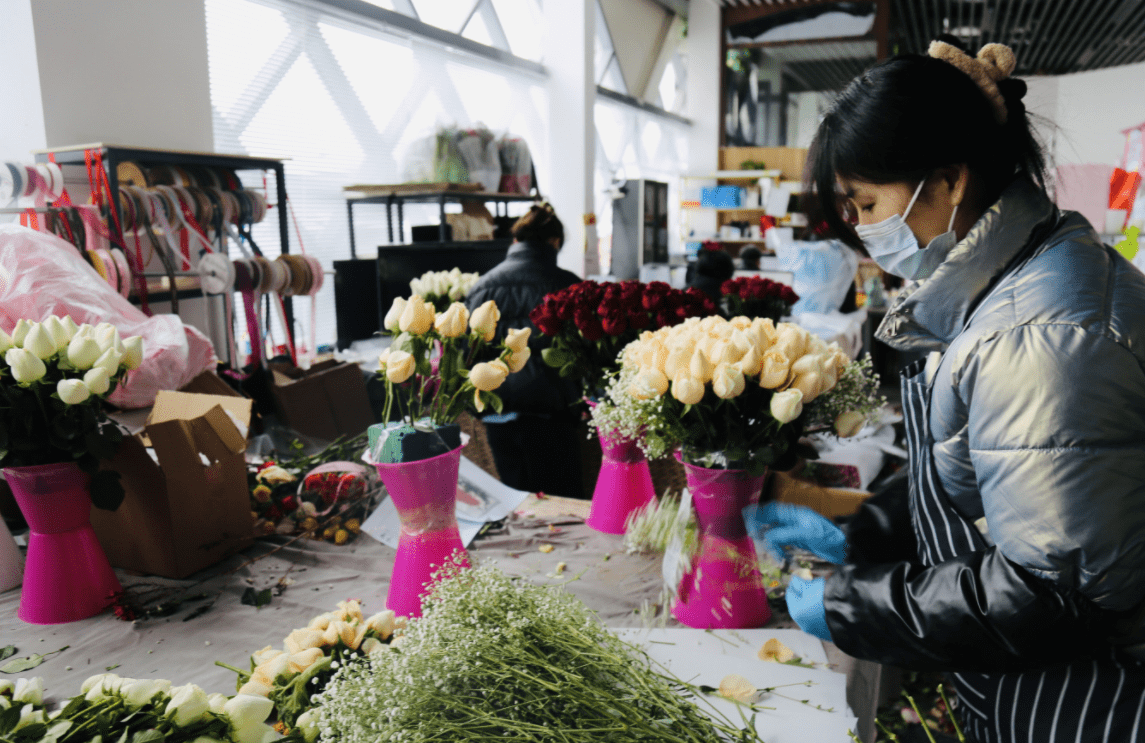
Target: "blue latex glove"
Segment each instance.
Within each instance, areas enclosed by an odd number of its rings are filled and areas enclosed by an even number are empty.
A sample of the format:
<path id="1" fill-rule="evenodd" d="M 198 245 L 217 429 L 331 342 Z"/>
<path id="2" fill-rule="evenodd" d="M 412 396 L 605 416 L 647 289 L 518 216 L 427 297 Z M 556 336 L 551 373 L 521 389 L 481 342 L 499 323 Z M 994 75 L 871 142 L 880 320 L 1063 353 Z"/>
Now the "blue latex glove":
<path id="1" fill-rule="evenodd" d="M 807 581 L 793 575 L 786 590 L 786 600 L 789 613 L 803 631 L 829 643 L 832 639 L 825 617 L 824 597 L 825 578 L 817 578 Z"/>
<path id="2" fill-rule="evenodd" d="M 757 534 L 766 528 L 764 538 L 770 552 L 781 562 L 789 558 L 783 548 L 794 547 L 806 550 L 834 564 L 842 564 L 846 557 L 846 538 L 842 531 L 830 521 L 809 508 L 785 503 L 769 502 L 761 507 L 749 507 L 744 509 L 744 517 L 750 531 Z"/>

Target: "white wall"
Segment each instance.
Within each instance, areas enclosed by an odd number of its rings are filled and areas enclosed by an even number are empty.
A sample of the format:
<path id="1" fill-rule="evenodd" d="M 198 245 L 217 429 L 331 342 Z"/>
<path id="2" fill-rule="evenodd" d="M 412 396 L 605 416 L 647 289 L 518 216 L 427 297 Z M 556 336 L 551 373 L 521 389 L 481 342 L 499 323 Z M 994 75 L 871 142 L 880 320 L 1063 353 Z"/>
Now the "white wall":
<path id="1" fill-rule="evenodd" d="M 0 0 L 0 49 L 4 49 L 6 61 L 4 73 L 0 77 L 0 99 L 3 103 L 0 119 L 0 161 L 30 161 L 29 151 L 42 148 L 46 145 L 32 12 L 31 0 Z"/>
<path id="2" fill-rule="evenodd" d="M 212 151 L 214 142 L 209 87 L 204 4 L 198 0 L 100 0 L 97 5 L 88 0 L 30 0 L 47 146 L 58 146 L 99 142 L 161 148 Z M 27 5 L 26 0 L 16 0 L 18 5 Z"/>

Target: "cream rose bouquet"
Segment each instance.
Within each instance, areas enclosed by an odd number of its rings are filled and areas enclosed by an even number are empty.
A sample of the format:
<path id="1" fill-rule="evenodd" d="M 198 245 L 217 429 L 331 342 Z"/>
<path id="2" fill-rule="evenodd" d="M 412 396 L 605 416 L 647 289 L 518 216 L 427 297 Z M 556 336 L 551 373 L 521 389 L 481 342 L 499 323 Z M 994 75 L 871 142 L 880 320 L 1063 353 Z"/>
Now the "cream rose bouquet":
<path id="1" fill-rule="evenodd" d="M 385 420 L 389 421 L 393 403 L 401 406 L 403 397 L 409 408 L 398 411 L 411 422 L 427 420 L 434 426 L 452 425 L 461 413 L 470 408 L 482 413 L 488 405 L 500 413 L 503 404 L 495 392 L 510 374 L 520 371 L 532 354 L 527 344 L 531 329 L 509 329 L 504 339 L 496 348 L 497 357 L 489 361 L 476 362 L 486 354 L 495 335 L 500 314 L 495 302 L 489 300 L 471 313 L 461 302 L 454 302 L 439 314 L 425 298 L 416 294 L 408 299 L 396 298 L 384 321 L 385 329 L 397 334 L 391 346 L 380 357 L 380 375 L 387 385 Z M 398 395 L 394 388 L 404 384 L 409 395 Z"/>
<path id="2" fill-rule="evenodd" d="M 709 316 L 644 334 L 621 352 L 622 371 L 610 382 L 607 398 L 593 412 L 593 424 L 615 430 L 637 441 L 650 459 L 680 449 L 685 462 L 715 469 L 745 469 L 757 473 L 770 466 L 783 469 L 794 462 L 796 445 L 818 407 L 828 400 L 839 379 L 854 362 L 835 344 L 828 345 L 796 324 L 774 324 L 771 319 L 738 317 L 731 320 Z"/>
<path id="3" fill-rule="evenodd" d="M 410 288 L 412 293 L 421 296 L 439 312 L 444 312 L 452 302 L 457 302 L 463 300 L 480 277 L 479 273 L 463 273 L 456 267 L 449 271 L 430 271 L 410 281 Z"/>
<path id="4" fill-rule="evenodd" d="M 140 335 L 121 340 L 117 328 L 107 323 L 77 326 L 71 317 L 51 316 L 41 323 L 20 319 L 10 335 L 0 329 L 0 467 L 18 467 L 73 462 L 92 475 L 90 490 L 93 504 L 114 511 L 125 496 L 116 472 L 98 471 L 99 461 L 113 457 L 123 437 L 119 427 L 104 414 L 103 402 L 129 371 L 139 367 L 143 358 L 143 342 Z"/>

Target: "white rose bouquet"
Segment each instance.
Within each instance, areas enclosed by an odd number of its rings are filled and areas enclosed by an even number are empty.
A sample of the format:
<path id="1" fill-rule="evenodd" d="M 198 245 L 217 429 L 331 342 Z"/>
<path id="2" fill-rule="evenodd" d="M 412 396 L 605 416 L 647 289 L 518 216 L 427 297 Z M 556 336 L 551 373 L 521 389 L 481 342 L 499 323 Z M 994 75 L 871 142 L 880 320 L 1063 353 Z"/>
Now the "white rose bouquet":
<path id="1" fill-rule="evenodd" d="M 424 297 L 415 294 L 407 300 L 398 297 L 384 319 L 385 330 L 398 334 L 390 347 L 380 357 L 380 375 L 387 385 L 385 420 L 389 421 L 392 405 L 408 401 L 408 410 L 400 411 L 411 423 L 428 419 L 435 427 L 453 424 L 461 413 L 471 407 L 481 413 L 488 405 L 500 413 L 503 404 L 495 392 L 510 374 L 520 371 L 528 360 L 531 352 L 527 344 L 531 329 L 509 330 L 497 349 L 497 358 L 477 363 L 494 337 L 500 313 L 494 301 L 488 301 L 471 313 L 461 302 L 454 302 L 439 314 Z M 398 395 L 394 388 L 399 385 L 406 385 L 408 394 Z"/>
<path id="2" fill-rule="evenodd" d="M 869 377 L 869 366 L 856 366 L 836 344 L 829 345 L 796 324 L 774 324 L 771 319 L 738 317 L 728 320 L 714 316 L 648 332 L 624 348 L 621 371 L 611 382 L 606 399 L 593 411 L 593 424 L 615 430 L 638 442 L 649 458 L 660 457 L 680 447 L 684 462 L 715 469 L 744 469 L 757 473 L 768 467 L 785 469 L 794 463 L 796 445 L 808 422 L 822 417 L 814 411 L 828 403 L 841 375 Z M 855 422 L 847 418 L 848 433 L 853 432 Z"/>
<path id="3" fill-rule="evenodd" d="M 444 312 L 452 302 L 458 302 L 463 300 L 480 277 L 479 273 L 463 273 L 456 267 L 449 271 L 427 272 L 410 282 L 411 293 L 422 297 L 439 312 Z"/>
<path id="4" fill-rule="evenodd" d="M 41 323 L 20 319 L 10 335 L 0 329 L 0 467 L 17 467 L 73 462 L 92 475 L 90 490 L 93 503 L 100 508 L 116 510 L 125 495 L 116 472 L 98 472 L 99 461 L 113 457 L 123 437 L 119 427 L 104 414 L 103 402 L 128 372 L 141 366 L 144 350 L 140 335 L 121 340 L 117 328 L 107 323 L 77 326 L 71 318 L 51 316 Z"/>

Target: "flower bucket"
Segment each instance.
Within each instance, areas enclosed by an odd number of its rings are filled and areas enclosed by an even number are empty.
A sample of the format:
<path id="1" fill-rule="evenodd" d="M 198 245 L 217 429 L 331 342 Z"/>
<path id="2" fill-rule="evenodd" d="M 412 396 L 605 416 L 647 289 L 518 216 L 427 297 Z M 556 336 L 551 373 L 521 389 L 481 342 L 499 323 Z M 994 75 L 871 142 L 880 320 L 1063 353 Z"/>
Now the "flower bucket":
<path id="1" fill-rule="evenodd" d="M 636 442 L 597 430 L 602 451 L 602 461 L 586 524 L 597 531 L 610 534 L 624 534 L 629 514 L 655 501 L 655 493 L 647 459 Z"/>
<path id="2" fill-rule="evenodd" d="M 716 470 L 692 465 L 685 462 L 684 466 L 699 529 L 699 547 L 691 568 L 683 577 L 672 610 L 673 616 L 688 627 L 708 629 L 760 628 L 770 620 L 771 614 L 754 544 L 747 532 L 742 513 L 744 507 L 758 501 L 766 475 L 750 476 L 745 470 Z"/>
<path id="3" fill-rule="evenodd" d="M 465 553 L 455 514 L 461 446 L 448 453 L 417 461 L 374 465 L 396 508 L 401 522 L 399 544 L 385 606 L 400 616 L 421 617 L 421 600 L 428 584 L 434 583 L 433 574 L 452 558 L 455 552 Z"/>
<path id="4" fill-rule="evenodd" d="M 21 620 L 35 624 L 57 624 L 80 620 L 96 615 L 112 603 L 112 594 L 122 590 L 90 523 L 91 500 L 88 489 L 89 477 L 72 462 L 28 467 L 6 468 L 4 474 L 30 528 L 22 591 L 18 615 Z"/>

